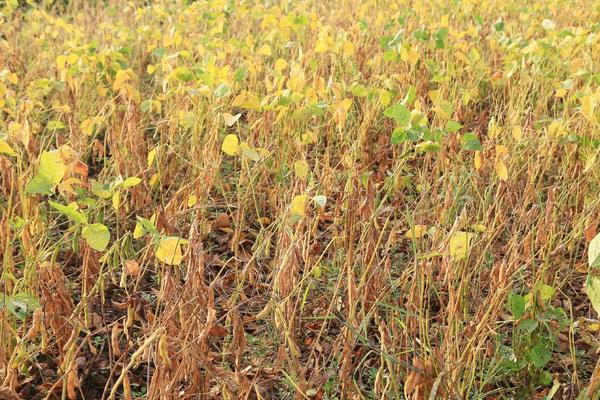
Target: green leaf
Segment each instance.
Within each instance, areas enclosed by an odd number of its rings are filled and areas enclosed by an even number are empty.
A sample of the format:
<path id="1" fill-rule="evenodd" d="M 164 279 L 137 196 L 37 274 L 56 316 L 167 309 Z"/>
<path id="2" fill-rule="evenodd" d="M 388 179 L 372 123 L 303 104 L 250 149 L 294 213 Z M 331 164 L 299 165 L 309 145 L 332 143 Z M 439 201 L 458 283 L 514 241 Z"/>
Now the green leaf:
<path id="1" fill-rule="evenodd" d="M 424 138 L 425 135 L 431 136 L 428 134 L 430 133 L 428 128 L 423 126 L 412 126 L 407 132 L 407 137 L 409 140 L 413 142 L 417 142 Z"/>
<path id="2" fill-rule="evenodd" d="M 213 93 L 216 96 L 214 97 L 221 98 L 226 96 L 230 93 L 230 89 L 229 86 L 224 83 L 220 83 L 215 89 Z"/>
<path id="3" fill-rule="evenodd" d="M 253 149 L 246 146 L 240 146 L 241 152 L 243 156 L 255 162 L 260 160 L 260 154 Z"/>
<path id="4" fill-rule="evenodd" d="M 552 358 L 552 354 L 551 350 L 547 348 L 547 346 L 543 343 L 537 343 L 529 352 L 529 359 L 534 366 L 538 368 L 543 368 Z"/>
<path id="5" fill-rule="evenodd" d="M 128 177 L 123 181 L 121 185 L 125 189 L 138 185 L 140 182 L 141 184 L 141 179 L 138 177 Z"/>
<path id="6" fill-rule="evenodd" d="M 548 301 L 553 297 L 555 290 L 552 286 L 545 284 L 540 284 L 538 289 L 539 291 L 540 296 L 543 301 Z"/>
<path id="7" fill-rule="evenodd" d="M 164 47 L 161 47 L 156 49 L 151 53 L 156 57 L 161 58 L 165 55 L 167 51 Z"/>
<path id="8" fill-rule="evenodd" d="M 399 126 L 405 126 L 409 124 L 411 119 L 411 113 L 405 106 L 400 103 L 398 103 L 384 110 L 384 115 L 389 118 L 393 118 Z"/>
<path id="9" fill-rule="evenodd" d="M 47 195 L 52 193 L 56 185 L 53 184 L 43 177 L 39 175 L 36 175 L 30 180 L 26 186 L 26 194 L 43 194 Z"/>
<path id="10" fill-rule="evenodd" d="M 173 70 L 173 75 L 176 79 L 180 81 L 187 82 L 191 81 L 194 79 L 194 75 L 192 71 L 184 65 Z"/>
<path id="11" fill-rule="evenodd" d="M 416 148 L 417 151 L 427 153 L 439 152 L 441 149 L 441 145 L 435 142 L 430 141 L 426 141 L 417 145 Z"/>
<path id="12" fill-rule="evenodd" d="M 242 67 L 239 67 L 234 73 L 234 79 L 236 82 L 240 82 L 244 80 L 247 76 L 248 73 L 246 69 Z"/>
<path id="13" fill-rule="evenodd" d="M 76 204 L 72 203 L 67 206 L 51 201 L 47 201 L 51 206 L 60 212 L 68 217 L 75 222 L 81 224 L 87 224 L 87 217 L 76 209 Z"/>
<path id="14" fill-rule="evenodd" d="M 417 39 L 421 41 L 426 41 L 428 40 L 430 36 L 429 32 L 423 29 L 419 29 L 421 30 L 414 31 L 412 35 L 415 39 Z"/>
<path id="15" fill-rule="evenodd" d="M 545 385 L 549 385 L 553 380 L 553 376 L 550 372 L 546 371 L 541 371 L 539 376 L 539 380 L 541 384 Z M 546 397 L 549 398 L 551 397 Z"/>
<path id="16" fill-rule="evenodd" d="M 37 299 L 32 295 L 28 293 L 19 293 L 12 297 L 0 297 L 0 309 L 5 306 L 12 315 L 21 320 L 24 320 L 28 313 L 36 310 L 40 305 Z"/>
<path id="17" fill-rule="evenodd" d="M 402 128 L 396 128 L 392 133 L 390 140 L 391 140 L 391 143 L 395 145 L 400 144 L 409 140 L 408 136 L 407 131 Z"/>
<path id="18" fill-rule="evenodd" d="M 501 20 L 497 20 L 499 21 L 495 22 L 493 26 L 495 31 L 497 32 L 501 32 L 504 28 L 505 26 L 505 22 Z"/>
<path id="19" fill-rule="evenodd" d="M 483 151 L 483 147 L 475 134 L 470 132 L 466 132 L 461 138 L 461 144 L 463 148 L 464 149 L 470 151 Z"/>
<path id="20" fill-rule="evenodd" d="M 416 100 L 417 96 L 416 89 L 414 86 L 410 86 L 410 87 L 401 103 L 405 105 L 410 105 Z"/>
<path id="21" fill-rule="evenodd" d="M 597 234 L 591 241 L 589 245 L 588 252 L 588 262 L 590 268 L 600 268 L 600 234 Z"/>
<path id="22" fill-rule="evenodd" d="M 52 130 L 52 131 L 57 130 L 64 129 L 65 127 L 64 123 L 60 121 L 54 120 L 50 121 L 49 121 L 47 125 L 47 129 Z"/>
<path id="23" fill-rule="evenodd" d="M 30 311 L 34 311 L 41 306 L 38 300 L 32 294 L 24 292 L 16 294 L 12 297 L 12 301 L 15 302 L 19 302 L 25 304 Z"/>
<path id="24" fill-rule="evenodd" d="M 91 189 L 94 194 L 99 197 L 105 199 L 111 198 L 112 196 L 112 192 L 110 188 L 110 185 L 106 184 L 102 184 L 92 179 L 91 184 Z"/>
<path id="25" fill-rule="evenodd" d="M 364 97 L 368 94 L 368 90 L 364 85 L 356 84 L 357 85 L 353 85 L 350 89 L 350 91 L 354 96 L 359 97 Z"/>
<path id="26" fill-rule="evenodd" d="M 588 275 L 586 283 L 586 293 L 591 302 L 594 309 L 600 315 L 600 277 L 592 276 L 593 275 Z"/>
<path id="27" fill-rule="evenodd" d="M 510 295 L 509 301 L 509 305 L 511 313 L 515 319 L 520 319 L 524 315 L 525 311 L 526 301 L 524 297 L 520 295 L 514 293 Z"/>
<path id="28" fill-rule="evenodd" d="M 453 111 L 453 104 L 450 102 L 446 100 L 444 100 L 440 102 L 439 107 L 444 116 L 449 117 L 452 115 Z"/>
<path id="29" fill-rule="evenodd" d="M 525 334 L 527 335 L 532 333 L 538 326 L 538 322 L 535 320 L 530 319 L 526 319 L 521 321 L 520 321 L 518 325 L 517 326 L 517 331 L 521 334 Z"/>
<path id="30" fill-rule="evenodd" d="M 82 231 L 82 235 L 83 237 L 91 248 L 98 251 L 104 251 L 109 243 L 110 237 L 110 233 L 108 229 L 105 225 L 98 223 L 93 223 L 85 226 Z"/>
<path id="31" fill-rule="evenodd" d="M 448 28 L 443 27 L 445 28 L 442 28 L 436 32 L 435 37 L 436 48 L 441 49 L 445 48 L 445 40 L 447 37 L 449 32 Z"/>
<path id="32" fill-rule="evenodd" d="M 149 220 L 139 216 L 137 216 L 137 219 L 141 224 L 143 228 L 154 236 L 160 236 L 160 235 L 155 226 L 153 222 Z"/>
<path id="33" fill-rule="evenodd" d="M 326 204 L 327 200 L 326 196 L 322 195 L 317 195 L 313 197 L 313 201 L 322 209 L 324 209 Z"/>
<path id="34" fill-rule="evenodd" d="M 463 128 L 463 125 L 453 120 L 449 120 L 445 125 L 445 130 L 450 133 L 452 133 L 458 131 Z"/>
<path id="35" fill-rule="evenodd" d="M 140 105 L 140 110 L 144 113 L 150 112 L 152 110 L 153 102 L 151 99 L 147 99 L 143 101 L 142 101 Z"/>
<path id="36" fill-rule="evenodd" d="M 40 156 L 40 160 L 37 173 L 28 183 L 26 187 L 26 193 L 31 194 L 51 194 L 62 179 L 66 171 L 66 168 L 61 159 L 58 150 L 52 151 L 44 151 Z"/>

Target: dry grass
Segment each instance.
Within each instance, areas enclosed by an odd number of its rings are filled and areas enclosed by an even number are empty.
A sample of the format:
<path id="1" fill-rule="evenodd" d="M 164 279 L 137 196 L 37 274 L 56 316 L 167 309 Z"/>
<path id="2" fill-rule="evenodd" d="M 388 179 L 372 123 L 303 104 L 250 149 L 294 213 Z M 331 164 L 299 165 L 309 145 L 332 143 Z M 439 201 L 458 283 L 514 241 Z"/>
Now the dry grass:
<path id="1" fill-rule="evenodd" d="M 600 100 L 600 9 L 598 1 L 478 1 L 426 2 L 355 0 L 327 1 L 166 1 L 20 3 L 0 0 L 0 246 L 3 296 L 0 300 L 0 399 L 550 399 L 592 399 L 600 389 L 600 371 L 596 371 L 599 322 L 585 294 L 587 246 L 598 228 L 600 133 L 596 105 Z M 395 104 L 411 113 L 409 122 L 390 118 Z M 414 142 L 401 140 L 403 122 Z M 240 140 L 222 148 L 226 135 Z"/>

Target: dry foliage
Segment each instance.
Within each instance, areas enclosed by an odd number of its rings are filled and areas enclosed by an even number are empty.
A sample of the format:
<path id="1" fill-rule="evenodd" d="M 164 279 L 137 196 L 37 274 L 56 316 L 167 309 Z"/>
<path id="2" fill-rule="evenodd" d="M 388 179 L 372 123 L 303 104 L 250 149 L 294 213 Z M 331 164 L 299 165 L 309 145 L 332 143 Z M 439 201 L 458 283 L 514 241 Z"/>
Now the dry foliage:
<path id="1" fill-rule="evenodd" d="M 168 0 L 160 1 L 6 1 L 0 1 L 0 260 L 0 399 L 544 399 L 592 399 L 600 389 L 599 339 L 594 244 L 600 205 L 598 155 L 600 151 L 600 9 L 596 1 L 463 0 L 444 3 L 399 0 L 283 1 Z"/>

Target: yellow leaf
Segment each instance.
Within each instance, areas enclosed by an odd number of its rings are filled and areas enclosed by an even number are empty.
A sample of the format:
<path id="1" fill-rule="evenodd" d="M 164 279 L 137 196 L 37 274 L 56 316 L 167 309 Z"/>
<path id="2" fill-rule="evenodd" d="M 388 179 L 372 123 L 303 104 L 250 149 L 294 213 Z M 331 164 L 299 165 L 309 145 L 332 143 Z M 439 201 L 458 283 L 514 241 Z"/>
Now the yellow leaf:
<path id="1" fill-rule="evenodd" d="M 22 143 L 26 147 L 28 146 L 30 139 L 30 133 L 29 124 L 26 122 L 22 124 L 14 122 L 10 122 L 8 128 L 9 138 L 11 138 L 14 142 L 18 141 Z"/>
<path id="2" fill-rule="evenodd" d="M 154 187 L 158 182 L 158 178 L 160 177 L 156 173 L 152 175 L 149 181 L 149 185 L 152 187 Z"/>
<path id="3" fill-rule="evenodd" d="M 557 137 L 565 136 L 567 133 L 564 127 L 560 121 L 559 120 L 555 120 L 549 125 L 548 129 L 548 133 L 552 136 L 559 136 Z"/>
<path id="4" fill-rule="evenodd" d="M 488 136 L 493 139 L 499 136 L 501 130 L 499 125 L 496 122 L 494 118 L 492 118 L 488 124 Z"/>
<path id="5" fill-rule="evenodd" d="M 19 80 L 18 76 L 15 72 L 8 74 L 8 78 L 9 82 L 10 82 L 15 85 L 18 84 Z"/>
<path id="6" fill-rule="evenodd" d="M 309 173 L 309 166 L 307 162 L 303 160 L 299 161 L 295 161 L 294 168 L 296 176 L 301 179 L 304 180 L 306 179 Z"/>
<path id="7" fill-rule="evenodd" d="M 483 159 L 481 155 L 481 152 L 477 151 L 475 154 L 474 159 L 474 166 L 477 171 L 478 171 L 482 168 L 483 164 Z"/>
<path id="8" fill-rule="evenodd" d="M 114 209 L 117 210 L 119 209 L 120 205 L 120 193 L 121 192 L 117 191 L 113 194 L 112 199 L 112 204 Z"/>
<path id="9" fill-rule="evenodd" d="M 247 109 L 255 109 L 257 110 L 261 107 L 259 98 L 253 93 L 243 92 L 234 98 L 233 102 L 232 102 L 231 106 L 236 107 Z"/>
<path id="10" fill-rule="evenodd" d="M 192 207 L 197 203 L 197 196 L 192 194 L 188 196 L 187 202 L 187 206 L 191 208 Z"/>
<path id="11" fill-rule="evenodd" d="M 596 163 L 597 155 L 598 155 L 598 151 L 588 156 L 587 156 L 585 165 L 583 171 L 584 174 L 588 172 L 593 168 Z"/>
<path id="12" fill-rule="evenodd" d="M 117 71 L 113 85 L 113 91 L 119 91 L 127 88 L 127 84 L 136 80 L 137 78 L 134 72 L 130 69 L 123 69 Z"/>
<path id="13" fill-rule="evenodd" d="M 138 221 L 135 226 L 133 234 L 133 238 L 136 239 L 138 239 L 144 236 L 145 232 L 145 230 L 142 224 Z"/>
<path id="14" fill-rule="evenodd" d="M 523 133 L 522 128 L 519 126 L 514 126 L 512 130 L 512 134 L 513 138 L 517 141 L 519 141 L 522 139 Z"/>
<path id="15" fill-rule="evenodd" d="M 456 261 L 467 258 L 470 242 L 474 234 L 467 232 L 461 231 L 457 231 L 451 236 L 449 243 L 449 250 L 451 258 Z"/>
<path id="16" fill-rule="evenodd" d="M 435 89 L 437 90 L 432 90 L 428 92 L 428 94 L 432 102 L 432 103 L 436 103 L 439 97 L 439 90 Z"/>
<path id="17" fill-rule="evenodd" d="M 157 148 L 156 147 L 149 151 L 149 152 L 147 156 L 147 165 L 149 169 L 152 165 L 156 156 L 157 150 Z"/>
<path id="18" fill-rule="evenodd" d="M 589 323 L 591 324 L 587 325 L 587 330 L 590 332 L 598 332 L 596 331 L 600 330 L 600 323 Z"/>
<path id="19" fill-rule="evenodd" d="M 317 137 L 315 133 L 311 131 L 307 131 L 307 132 L 301 135 L 301 143 L 305 145 L 313 143 L 316 141 Z"/>
<path id="20" fill-rule="evenodd" d="M 481 233 L 485 232 L 487 228 L 486 227 L 485 225 L 481 224 L 475 224 L 470 226 L 471 229 L 476 232 Z"/>
<path id="21" fill-rule="evenodd" d="M 287 88 L 294 92 L 302 92 L 306 83 L 306 79 L 304 70 L 299 65 L 293 64 L 290 70 L 290 76 L 286 84 Z"/>
<path id="22" fill-rule="evenodd" d="M 314 49 L 316 53 L 323 53 L 328 51 L 329 49 L 328 42 L 326 38 L 319 38 L 317 41 Z"/>
<path id="23" fill-rule="evenodd" d="M 0 140 L 0 154 L 6 154 L 11 156 L 15 156 L 17 155 L 16 153 L 9 144 L 2 140 Z"/>
<path id="24" fill-rule="evenodd" d="M 270 56 L 272 53 L 271 47 L 269 45 L 265 44 L 266 45 L 261 46 L 259 50 L 258 49 L 258 54 L 266 56 Z"/>
<path id="25" fill-rule="evenodd" d="M 288 64 L 286 60 L 280 58 L 278 59 L 277 59 L 274 65 L 274 67 L 275 71 L 280 72 L 288 66 Z"/>
<path id="26" fill-rule="evenodd" d="M 447 13 L 446 15 L 442 16 L 440 20 L 440 27 L 448 27 L 449 25 L 449 16 Z"/>
<path id="27" fill-rule="evenodd" d="M 404 236 L 407 238 L 415 240 L 420 238 L 424 236 L 427 232 L 427 226 L 425 225 L 413 225 L 415 226 L 411 229 L 407 230 Z"/>
<path id="28" fill-rule="evenodd" d="M 189 242 L 187 240 L 177 237 L 165 237 L 160 240 L 157 248 L 155 254 L 158 259 L 166 264 L 171 265 L 178 265 L 181 263 L 183 256 L 181 245 L 187 244 Z"/>
<path id="29" fill-rule="evenodd" d="M 160 357 L 165 364 L 166 366 L 170 368 L 172 364 L 169 356 L 168 347 L 167 336 L 164 334 L 160 337 L 158 345 L 158 352 Z"/>
<path id="30" fill-rule="evenodd" d="M 305 206 L 308 199 L 307 195 L 306 196 L 305 194 L 296 196 L 292 199 L 291 206 L 291 213 L 294 215 L 300 216 L 304 216 L 306 215 Z"/>
<path id="31" fill-rule="evenodd" d="M 225 138 L 222 144 L 222 150 L 228 155 L 233 156 L 237 154 L 239 147 L 239 141 L 236 135 L 232 134 L 228 134 Z"/>
<path id="32" fill-rule="evenodd" d="M 411 65 L 415 65 L 418 62 L 419 56 L 418 52 L 411 48 L 412 47 L 407 47 L 403 46 L 400 52 L 400 56 L 403 61 L 408 61 Z"/>
<path id="33" fill-rule="evenodd" d="M 392 97 L 390 92 L 385 90 L 382 90 L 380 93 L 379 98 L 382 105 L 382 106 L 386 107 L 391 103 Z"/>
<path id="34" fill-rule="evenodd" d="M 62 55 L 59 55 L 56 59 L 56 61 L 55 61 L 57 69 L 60 71 L 64 70 L 66 67 L 66 63 L 67 59 L 66 56 Z"/>
<path id="35" fill-rule="evenodd" d="M 354 54 L 354 45 L 352 42 L 352 41 L 347 40 L 345 41 L 344 42 L 342 48 L 343 53 L 350 56 Z"/>
<path id="36" fill-rule="evenodd" d="M 75 192 L 72 186 L 75 184 L 79 184 L 79 186 L 82 182 L 79 179 L 75 178 L 69 178 L 61 182 L 58 186 L 58 190 L 63 193 L 70 193 L 74 195 L 76 193 Z"/>
<path id="37" fill-rule="evenodd" d="M 582 97 L 580 100 L 581 102 L 581 109 L 582 113 L 587 120 L 593 123 L 598 122 L 594 114 L 594 110 L 596 105 L 596 99 L 591 95 Z"/>
<path id="38" fill-rule="evenodd" d="M 91 118 L 86 118 L 88 119 L 83 120 L 80 125 L 80 129 L 85 135 L 89 136 L 92 134 L 93 128 L 93 122 Z"/>
<path id="39" fill-rule="evenodd" d="M 496 159 L 494 167 L 498 176 L 501 181 L 505 181 L 508 180 L 508 172 L 507 168 L 505 164 L 500 158 Z"/>
<path id="40" fill-rule="evenodd" d="M 508 154 L 508 149 L 506 146 L 502 145 L 497 145 L 496 148 L 496 156 L 498 157 L 502 157 Z"/>

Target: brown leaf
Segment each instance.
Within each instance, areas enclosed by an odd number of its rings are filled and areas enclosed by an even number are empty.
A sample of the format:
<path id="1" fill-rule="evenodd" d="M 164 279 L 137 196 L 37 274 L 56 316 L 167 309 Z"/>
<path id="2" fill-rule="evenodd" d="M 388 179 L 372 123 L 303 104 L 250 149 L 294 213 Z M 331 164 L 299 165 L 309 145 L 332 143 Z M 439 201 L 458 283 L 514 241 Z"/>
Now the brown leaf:
<path id="1" fill-rule="evenodd" d="M 22 399 L 19 395 L 9 388 L 1 388 L 0 391 L 0 400 L 22 400 Z"/>
<path id="2" fill-rule="evenodd" d="M 77 393 L 75 389 L 79 387 L 79 383 L 75 369 L 73 369 L 69 372 L 67 380 L 67 392 L 68 398 L 71 400 L 75 400 L 77 397 Z"/>
<path id="3" fill-rule="evenodd" d="M 231 224 L 231 220 L 229 215 L 225 213 L 220 213 L 213 222 L 212 226 L 213 230 L 221 229 L 226 228 L 230 228 Z"/>
<path id="4" fill-rule="evenodd" d="M 210 336 L 215 337 L 226 337 L 228 333 L 227 329 L 221 325 L 212 325 L 208 332 Z"/>
<path id="5" fill-rule="evenodd" d="M 586 244 L 589 244 L 594 237 L 596 236 L 596 228 L 597 224 L 593 221 L 587 221 L 587 223 L 584 232 L 585 240 Z"/>
<path id="6" fill-rule="evenodd" d="M 127 275 L 132 276 L 139 276 L 141 272 L 140 266 L 136 260 L 127 260 L 125 263 L 125 271 Z"/>
<path id="7" fill-rule="evenodd" d="M 73 167 L 73 172 L 85 178 L 87 178 L 89 169 L 87 165 L 81 161 L 79 160 L 78 160 L 74 162 Z"/>

